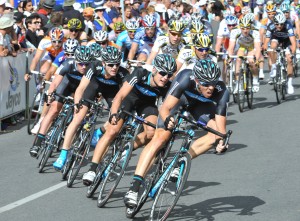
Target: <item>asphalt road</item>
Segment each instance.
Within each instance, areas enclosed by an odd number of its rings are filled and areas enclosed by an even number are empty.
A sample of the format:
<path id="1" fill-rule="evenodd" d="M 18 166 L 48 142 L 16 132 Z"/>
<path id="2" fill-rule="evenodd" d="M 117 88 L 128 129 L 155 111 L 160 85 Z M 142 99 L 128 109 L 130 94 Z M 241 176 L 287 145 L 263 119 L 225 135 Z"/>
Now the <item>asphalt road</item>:
<path id="1" fill-rule="evenodd" d="M 209 152 L 192 161 L 192 168 L 185 190 L 169 220 L 210 221 L 300 221 L 300 190 L 299 161 L 300 157 L 299 146 L 300 140 L 299 136 L 300 78 L 296 78 L 294 82 L 295 94 L 288 96 L 286 101 L 277 106 L 274 90 L 268 85 L 262 85 L 259 92 L 255 96 L 253 110 L 247 110 L 243 113 L 239 113 L 237 105 L 230 105 L 228 121 L 228 129 L 233 130 L 230 148 L 226 155 L 215 155 Z M 55 172 L 50 165 L 43 174 L 39 174 L 37 168 L 38 161 L 30 157 L 28 152 L 33 140 L 32 136 L 27 135 L 25 124 L 21 124 L 19 130 L 0 135 L 0 169 L 0 220 L 40 220 L 44 221 L 63 220 L 85 221 L 92 220 L 127 220 L 125 216 L 125 210 L 122 198 L 128 188 L 140 150 L 135 152 L 127 173 L 113 197 L 103 209 L 96 206 L 96 199 L 87 199 L 85 195 L 86 189 L 80 180 L 76 181 L 73 188 L 67 188 L 65 183 L 61 181 L 61 173 Z M 147 220 L 151 200 L 142 209 L 135 220 Z M 85 172 L 88 167 L 84 167 L 80 172 Z M 49 162 L 53 162 L 56 158 L 51 158 Z"/>

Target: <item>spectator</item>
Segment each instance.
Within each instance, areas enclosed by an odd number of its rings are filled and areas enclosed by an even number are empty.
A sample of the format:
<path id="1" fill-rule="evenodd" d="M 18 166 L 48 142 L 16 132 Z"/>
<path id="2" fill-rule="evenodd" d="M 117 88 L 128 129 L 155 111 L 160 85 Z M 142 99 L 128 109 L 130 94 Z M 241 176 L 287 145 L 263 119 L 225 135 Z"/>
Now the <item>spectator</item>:
<path id="1" fill-rule="evenodd" d="M 18 4 L 17 11 L 21 13 L 23 13 L 23 4 L 25 0 L 21 0 Z"/>
<path id="2" fill-rule="evenodd" d="M 132 14 L 131 10 L 131 6 L 125 6 L 124 11 L 125 22 L 129 20 L 133 17 Z"/>
<path id="3" fill-rule="evenodd" d="M 213 20 L 217 21 L 221 21 L 223 18 L 223 16 L 222 11 L 226 9 L 224 8 L 223 4 L 220 1 L 216 0 L 209 0 L 209 6 L 211 13 L 211 19 L 209 19 L 209 21 Z"/>
<path id="4" fill-rule="evenodd" d="M 23 6 L 22 4 L 23 9 L 23 13 L 26 17 L 30 16 L 33 12 L 33 6 L 31 1 L 29 0 L 25 1 L 23 1 Z"/>
<path id="5" fill-rule="evenodd" d="M 6 0 L 0 0 L 0 18 L 4 13 Z"/>
<path id="6" fill-rule="evenodd" d="M 199 13 L 201 14 L 204 19 L 208 20 L 208 16 L 207 5 L 207 0 L 200 0 L 198 3 L 200 10 L 199 8 Z"/>
<path id="7" fill-rule="evenodd" d="M 132 7 L 132 11 L 131 9 L 132 16 L 137 17 L 139 17 L 140 13 L 139 10 L 140 4 L 141 6 L 141 1 L 139 0 L 133 0 L 131 5 Z"/>
<path id="8" fill-rule="evenodd" d="M 90 7 L 88 7 L 83 10 L 83 14 L 85 26 L 84 32 L 85 31 L 88 37 L 88 40 L 91 40 L 93 37 L 95 30 L 93 22 L 94 22 L 94 9 Z"/>
<path id="9" fill-rule="evenodd" d="M 140 5 L 139 10 L 144 9 L 142 8 L 147 8 L 149 6 L 150 0 L 143 0 L 142 4 Z"/>
<path id="10" fill-rule="evenodd" d="M 37 30 L 37 25 L 41 20 L 40 21 L 40 17 L 37 13 L 33 13 L 33 14 L 26 18 L 25 23 L 27 28 L 26 35 L 26 40 L 27 40 L 36 48 L 38 48 L 38 46 L 43 37 L 44 36 L 38 36 L 36 32 Z"/>
<path id="11" fill-rule="evenodd" d="M 42 22 L 42 27 L 43 27 L 48 23 L 49 19 L 47 16 L 49 16 L 51 13 L 56 3 L 55 4 L 55 0 L 45 0 L 42 2 L 40 2 L 40 9 L 36 12 L 40 15 Z"/>
<path id="12" fill-rule="evenodd" d="M 81 22 L 83 26 L 84 29 L 85 27 L 84 22 L 84 18 L 80 11 L 75 10 L 73 5 L 76 4 L 75 1 L 76 0 L 65 0 L 63 6 L 63 23 L 64 25 L 67 24 L 70 19 L 75 18 L 79 19 Z"/>
<path id="13" fill-rule="evenodd" d="M 13 7 L 10 3 L 5 3 L 5 8 L 4 13 L 6 13 L 13 12 L 14 8 Z"/>
<path id="14" fill-rule="evenodd" d="M 63 23 L 63 16 L 62 18 L 63 14 L 60 12 L 52 12 L 51 15 L 49 22 L 43 27 L 42 28 L 44 32 L 47 35 L 50 30 L 55 27 L 58 27 L 62 29 Z"/>
<path id="15" fill-rule="evenodd" d="M 108 27 L 108 25 L 110 29 L 113 30 L 114 26 L 112 19 L 110 17 L 107 12 L 108 11 L 111 9 L 106 6 L 107 4 L 105 3 L 101 5 L 98 5 L 95 10 L 97 18 L 98 19 L 101 17 L 99 16 L 103 16 L 103 19 L 104 17 L 106 27 Z"/>
<path id="16" fill-rule="evenodd" d="M 101 30 L 105 31 L 107 30 L 106 26 L 108 22 L 107 21 L 104 14 L 106 7 L 102 6 L 98 6 L 95 10 L 96 16 L 96 18 L 94 22 L 96 32 L 97 31 Z M 109 20 L 111 19 L 108 16 Z"/>
<path id="17" fill-rule="evenodd" d="M 112 20 L 114 24 L 115 23 L 118 22 L 118 21 L 121 16 L 120 15 L 119 9 L 120 5 L 120 1 L 118 0 L 111 0 L 111 7 L 109 12 L 108 13 L 108 14 Z"/>
<path id="18" fill-rule="evenodd" d="M 124 3 L 124 7 L 128 6 L 132 7 L 131 6 L 130 0 L 125 0 Z"/>
<path id="19" fill-rule="evenodd" d="M 2 57 L 10 55 L 15 56 L 18 54 L 16 52 L 19 48 L 18 43 L 19 42 L 11 40 L 13 39 L 13 33 L 16 37 L 16 35 L 13 28 L 15 21 L 13 18 L 13 13 L 5 13 L 0 19 L 0 56 Z"/>
<path id="20" fill-rule="evenodd" d="M 14 14 L 14 18 L 16 22 L 15 21 L 14 28 L 15 32 L 17 36 L 18 41 L 22 49 L 23 48 L 27 48 L 26 41 L 26 30 L 23 24 L 24 24 L 24 21 L 23 21 L 25 17 L 23 14 L 24 13 L 16 12 Z"/>

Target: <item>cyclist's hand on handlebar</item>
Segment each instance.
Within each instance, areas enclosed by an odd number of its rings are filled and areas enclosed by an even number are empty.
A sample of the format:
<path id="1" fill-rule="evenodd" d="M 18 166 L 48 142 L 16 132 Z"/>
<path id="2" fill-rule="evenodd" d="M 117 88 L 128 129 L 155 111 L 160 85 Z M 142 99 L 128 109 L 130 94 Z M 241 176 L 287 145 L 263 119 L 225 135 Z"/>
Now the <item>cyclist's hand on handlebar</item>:
<path id="1" fill-rule="evenodd" d="M 225 147 L 224 142 L 224 140 L 222 139 L 220 139 L 217 145 L 216 150 L 217 153 L 222 153 L 226 152 L 228 148 L 228 143 Z"/>
<path id="2" fill-rule="evenodd" d="M 168 116 L 165 120 L 164 125 L 166 130 L 172 130 L 175 126 L 175 120 L 173 116 L 172 115 Z"/>
<path id="3" fill-rule="evenodd" d="M 116 113 L 112 114 L 111 114 L 109 118 L 109 123 L 113 125 L 117 125 L 117 123 L 119 120 L 119 115 Z"/>
<path id="4" fill-rule="evenodd" d="M 26 73 L 24 76 L 24 80 L 26 81 L 30 80 L 31 76 L 31 74 L 30 73 Z"/>
<path id="5" fill-rule="evenodd" d="M 80 102 L 74 105 L 74 112 L 77 113 L 79 112 L 82 107 L 82 104 Z"/>

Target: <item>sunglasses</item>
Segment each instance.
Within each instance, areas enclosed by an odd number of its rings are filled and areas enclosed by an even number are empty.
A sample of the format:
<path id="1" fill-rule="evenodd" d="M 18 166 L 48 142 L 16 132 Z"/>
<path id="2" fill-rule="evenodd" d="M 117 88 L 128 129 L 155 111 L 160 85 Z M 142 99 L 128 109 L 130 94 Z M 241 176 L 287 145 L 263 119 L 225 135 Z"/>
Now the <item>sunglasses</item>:
<path id="1" fill-rule="evenodd" d="M 147 31 L 156 29 L 154 28 L 156 27 L 145 27 L 146 32 Z"/>
<path id="2" fill-rule="evenodd" d="M 215 87 L 218 82 L 219 81 L 213 81 L 211 82 L 196 82 L 199 84 L 204 87 L 208 87 L 211 86 Z"/>
<path id="3" fill-rule="evenodd" d="M 111 67 L 111 68 L 115 66 L 118 67 L 121 65 L 117 63 L 106 63 L 107 66 Z"/>
<path id="4" fill-rule="evenodd" d="M 80 31 L 76 29 L 75 29 L 69 29 L 70 32 L 75 32 L 76 33 Z"/>
<path id="5" fill-rule="evenodd" d="M 241 27 L 241 30 L 249 30 L 251 28 L 249 27 Z"/>
<path id="6" fill-rule="evenodd" d="M 172 36 L 176 36 L 181 37 L 182 34 L 177 32 L 173 32 L 169 31 L 169 32 Z"/>
<path id="7" fill-rule="evenodd" d="M 82 67 L 83 66 L 87 66 L 89 64 L 86 62 L 77 62 L 78 65 Z"/>
<path id="8" fill-rule="evenodd" d="M 13 8 L 5 8 L 5 10 L 13 10 Z"/>
<path id="9" fill-rule="evenodd" d="M 226 26 L 231 27 L 235 27 L 237 25 L 233 24 L 229 24 Z"/>
<path id="10" fill-rule="evenodd" d="M 129 33 L 135 33 L 137 31 L 135 30 L 128 30 Z"/>
<path id="11" fill-rule="evenodd" d="M 37 21 L 35 22 L 33 23 L 35 24 L 40 24 L 42 23 Z"/>
<path id="12" fill-rule="evenodd" d="M 159 74 L 164 77 L 165 76 L 167 76 L 167 78 L 170 78 L 174 75 L 171 73 L 164 72 L 162 71 L 158 71 Z"/>
<path id="13" fill-rule="evenodd" d="M 275 23 L 275 26 L 283 26 L 284 24 Z"/>
<path id="14" fill-rule="evenodd" d="M 57 40 L 53 40 L 52 43 L 55 44 L 59 44 L 63 42 L 58 40 Z"/>
<path id="15" fill-rule="evenodd" d="M 115 34 L 119 34 L 123 31 L 115 31 Z"/>
<path id="16" fill-rule="evenodd" d="M 66 56 L 73 56 L 75 54 L 71 53 L 65 53 Z"/>
<path id="17" fill-rule="evenodd" d="M 264 4 L 257 4 L 257 6 L 264 6 Z"/>
<path id="18" fill-rule="evenodd" d="M 284 11 L 283 13 L 287 14 L 291 12 L 288 11 Z"/>
<path id="19" fill-rule="evenodd" d="M 275 12 L 270 12 L 266 14 L 270 15 L 275 15 L 277 13 Z"/>
<path id="20" fill-rule="evenodd" d="M 100 44 L 101 45 L 106 45 L 107 43 L 107 41 L 97 41 L 96 43 Z"/>
<path id="21" fill-rule="evenodd" d="M 211 48 L 195 48 L 200 52 L 208 52 L 210 49 Z"/>

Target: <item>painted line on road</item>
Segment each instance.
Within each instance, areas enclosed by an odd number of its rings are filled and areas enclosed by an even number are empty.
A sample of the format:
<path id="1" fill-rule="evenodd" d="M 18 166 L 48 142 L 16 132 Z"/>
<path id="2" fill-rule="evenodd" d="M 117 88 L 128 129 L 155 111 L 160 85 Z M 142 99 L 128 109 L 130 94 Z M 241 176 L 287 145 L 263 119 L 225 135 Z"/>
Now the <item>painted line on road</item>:
<path id="1" fill-rule="evenodd" d="M 46 189 L 31 195 L 20 200 L 19 200 L 7 205 L 0 208 L 0 214 L 7 211 L 11 210 L 17 207 L 27 203 L 41 197 L 54 191 L 64 186 L 66 186 L 66 181 L 62 182 Z"/>

